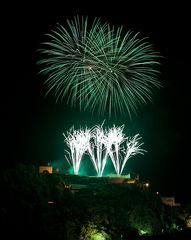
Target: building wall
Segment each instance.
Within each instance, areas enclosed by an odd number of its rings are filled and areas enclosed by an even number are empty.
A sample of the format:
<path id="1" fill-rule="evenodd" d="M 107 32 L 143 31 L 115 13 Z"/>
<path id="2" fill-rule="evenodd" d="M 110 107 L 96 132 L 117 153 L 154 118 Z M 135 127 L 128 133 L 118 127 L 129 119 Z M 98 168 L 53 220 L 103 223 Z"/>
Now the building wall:
<path id="1" fill-rule="evenodd" d="M 39 173 L 42 173 L 47 172 L 51 174 L 52 174 L 52 166 L 39 166 Z"/>
<path id="2" fill-rule="evenodd" d="M 180 206 L 180 203 L 176 203 L 175 201 L 175 197 L 171 196 L 173 197 L 161 197 L 162 203 L 166 205 L 173 206 Z"/>

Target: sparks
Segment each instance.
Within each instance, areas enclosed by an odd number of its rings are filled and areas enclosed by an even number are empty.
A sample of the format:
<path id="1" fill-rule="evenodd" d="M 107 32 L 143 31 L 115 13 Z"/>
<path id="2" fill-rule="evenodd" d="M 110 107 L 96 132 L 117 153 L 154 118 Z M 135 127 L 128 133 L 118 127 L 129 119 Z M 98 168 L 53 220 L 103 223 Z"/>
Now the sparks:
<path id="1" fill-rule="evenodd" d="M 68 20 L 65 26 L 58 24 L 57 28 L 47 35 L 48 40 L 42 43 L 42 48 L 38 50 L 42 54 L 42 58 L 38 62 L 42 67 L 40 73 L 46 76 L 45 83 L 47 87 L 47 94 L 53 92 L 57 101 L 66 97 L 71 106 L 79 105 L 80 109 L 84 110 L 88 109 L 92 112 L 96 111 L 99 115 L 109 114 L 128 113 L 131 118 L 132 113 L 136 113 L 137 109 L 140 105 L 152 100 L 152 89 L 161 87 L 161 83 L 158 79 L 159 72 L 158 67 L 160 54 L 154 51 L 153 46 L 144 38 L 140 38 L 140 33 L 135 33 L 131 30 L 125 31 L 123 27 L 115 27 L 106 22 L 102 24 L 100 19 L 95 19 L 91 25 L 87 16 L 86 18 L 77 16 L 72 20 Z"/>
<path id="2" fill-rule="evenodd" d="M 127 162 L 129 158 L 137 154 L 144 154 L 145 150 L 141 148 L 143 144 L 139 142 L 141 138 L 138 133 L 132 137 L 125 137 L 125 134 L 123 133 L 124 125 L 117 127 L 114 124 L 112 128 L 103 128 L 103 124 L 101 125 L 97 125 L 90 129 L 86 127 L 85 129 L 75 130 L 73 126 L 67 133 L 66 135 L 64 134 L 66 144 L 69 148 L 67 160 L 73 167 L 74 174 L 78 174 L 80 167 L 84 154 L 88 155 L 96 171 L 98 176 L 102 176 L 106 165 L 107 161 L 111 160 L 116 173 L 119 177 L 121 175 Z"/>

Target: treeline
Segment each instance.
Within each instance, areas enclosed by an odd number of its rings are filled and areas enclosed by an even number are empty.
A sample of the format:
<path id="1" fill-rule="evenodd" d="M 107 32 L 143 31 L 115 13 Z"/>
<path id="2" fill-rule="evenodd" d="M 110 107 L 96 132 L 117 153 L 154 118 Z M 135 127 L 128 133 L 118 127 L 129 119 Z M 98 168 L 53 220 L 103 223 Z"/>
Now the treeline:
<path id="1" fill-rule="evenodd" d="M 11 236 L 18 237 L 24 239 L 36 238 L 40 239 L 93 240 L 104 240 L 139 239 L 148 236 L 161 236 L 180 231 L 185 228 L 185 223 L 182 217 L 180 208 L 176 208 L 168 207 L 163 205 L 159 196 L 151 192 L 147 189 L 141 188 L 135 185 L 128 186 L 128 185 L 111 184 L 105 183 L 92 185 L 77 192 L 71 193 L 70 185 L 62 175 L 39 174 L 35 166 L 18 164 L 15 168 L 4 171 L 1 176 L 0 187 L 1 185 L 1 226 L 7 240 Z"/>

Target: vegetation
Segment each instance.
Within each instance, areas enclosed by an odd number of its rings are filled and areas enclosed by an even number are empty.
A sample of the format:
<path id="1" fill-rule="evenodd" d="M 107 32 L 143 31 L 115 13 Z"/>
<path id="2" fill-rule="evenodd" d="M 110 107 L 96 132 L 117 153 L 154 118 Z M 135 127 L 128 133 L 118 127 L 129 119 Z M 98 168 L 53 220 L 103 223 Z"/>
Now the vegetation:
<path id="1" fill-rule="evenodd" d="M 138 239 L 142 236 L 157 236 L 166 233 L 177 231 L 177 226 L 184 229 L 184 219 L 180 208 L 174 208 L 166 206 L 162 204 L 159 196 L 146 189 L 136 185 L 120 184 L 114 184 L 98 181 L 73 193 L 69 181 L 69 177 L 57 174 L 39 174 L 36 168 L 33 166 L 19 164 L 16 168 L 7 170 L 2 174 L 0 183 L 3 194 L 1 198 L 1 217 L 2 228 L 8 239 L 11 234 L 20 239 L 29 237 L 46 239 L 89 240 L 106 240 L 130 239 Z"/>

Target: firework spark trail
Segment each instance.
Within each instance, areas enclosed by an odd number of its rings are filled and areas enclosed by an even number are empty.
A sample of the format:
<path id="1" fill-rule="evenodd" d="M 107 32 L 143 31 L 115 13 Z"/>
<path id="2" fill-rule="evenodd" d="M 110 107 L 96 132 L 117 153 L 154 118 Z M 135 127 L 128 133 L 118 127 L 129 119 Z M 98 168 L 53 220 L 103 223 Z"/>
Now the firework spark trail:
<path id="1" fill-rule="evenodd" d="M 115 127 L 115 124 L 110 130 L 109 128 L 107 135 L 108 143 L 107 148 L 114 167 L 117 174 L 118 175 L 120 175 L 120 169 L 122 158 L 121 160 L 120 153 L 121 149 L 120 147 L 123 142 L 124 142 L 125 138 L 123 132 L 123 130 L 124 126 L 119 127 Z"/>
<path id="2" fill-rule="evenodd" d="M 86 151 L 90 148 L 90 144 L 91 132 L 90 130 L 86 128 L 87 129 L 74 130 L 74 128 L 73 128 L 69 131 L 71 132 L 67 132 L 67 136 L 63 135 L 65 136 L 65 141 L 68 146 L 70 150 L 69 155 L 69 159 L 67 159 L 68 161 L 72 163 L 74 172 L 74 174 L 78 174 L 82 159 L 83 156 Z"/>
<path id="3" fill-rule="evenodd" d="M 57 101 L 66 97 L 71 106 L 79 105 L 80 110 L 89 110 L 93 113 L 96 109 L 101 116 L 108 112 L 110 116 L 113 114 L 128 112 L 129 116 L 136 112 L 138 107 L 148 101 L 152 101 L 152 89 L 161 87 L 162 85 L 158 79 L 159 72 L 158 68 L 160 56 L 159 53 L 155 52 L 152 45 L 144 38 L 139 37 L 140 34 L 129 31 L 125 32 L 122 27 L 116 27 L 112 26 L 108 23 L 101 23 L 101 19 L 95 19 L 91 25 L 87 17 L 81 17 L 77 16 L 72 20 L 67 20 L 66 26 L 58 25 L 56 29 L 47 34 L 47 41 L 42 44 L 42 48 L 38 50 L 42 54 L 42 58 L 37 62 L 42 66 L 40 73 L 46 76 L 45 83 L 47 87 L 47 94 L 53 92 Z"/>
<path id="4" fill-rule="evenodd" d="M 123 159 L 123 162 L 120 168 L 120 175 L 121 175 L 127 162 L 130 157 L 135 155 L 138 154 L 145 154 L 143 153 L 147 151 L 143 149 L 140 147 L 144 144 L 143 143 L 139 143 L 139 140 L 142 138 L 138 136 L 140 135 L 138 134 L 135 135 L 135 136 L 131 138 L 132 137 L 128 137 L 126 140 L 126 149 L 123 151 L 125 155 Z"/>
<path id="5" fill-rule="evenodd" d="M 94 149 L 94 157 L 97 167 L 97 172 L 98 176 L 102 176 L 106 163 L 108 155 L 108 152 L 106 147 L 106 138 L 105 131 L 102 127 L 102 126 L 97 125 L 99 126 L 95 126 L 92 132 L 93 143 Z"/>
<path id="6" fill-rule="evenodd" d="M 70 159 L 68 160 L 73 166 L 74 174 L 78 174 L 79 170 L 82 160 L 84 154 L 88 154 L 91 160 L 96 171 L 98 176 L 102 176 L 109 157 L 110 157 L 117 175 L 121 175 L 128 160 L 132 156 L 139 154 L 143 154 L 147 152 L 140 147 L 144 144 L 138 142 L 141 138 L 138 133 L 132 137 L 125 137 L 125 134 L 123 133 L 124 125 L 117 127 L 114 124 L 112 128 L 104 129 L 103 125 L 97 125 L 91 129 L 87 128 L 78 130 L 74 130 L 74 127 L 67 133 L 67 137 L 64 133 L 65 140 L 70 150 L 69 155 Z"/>

